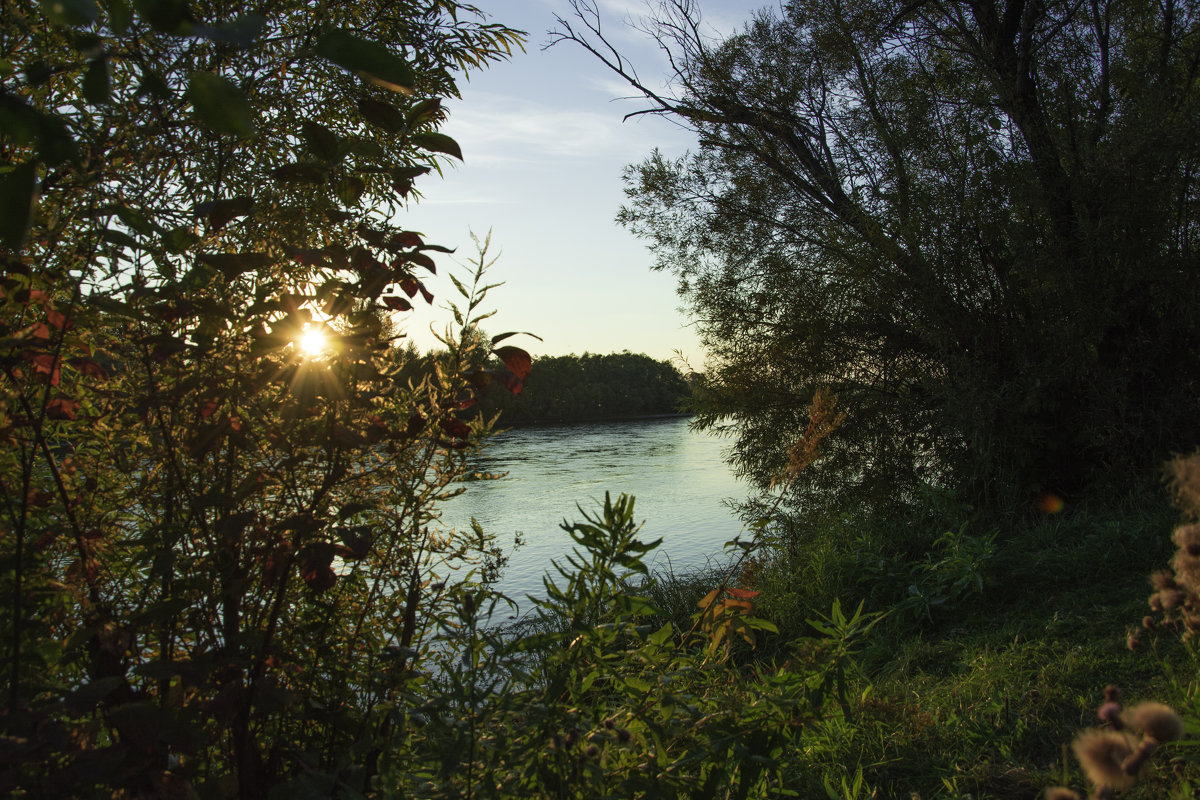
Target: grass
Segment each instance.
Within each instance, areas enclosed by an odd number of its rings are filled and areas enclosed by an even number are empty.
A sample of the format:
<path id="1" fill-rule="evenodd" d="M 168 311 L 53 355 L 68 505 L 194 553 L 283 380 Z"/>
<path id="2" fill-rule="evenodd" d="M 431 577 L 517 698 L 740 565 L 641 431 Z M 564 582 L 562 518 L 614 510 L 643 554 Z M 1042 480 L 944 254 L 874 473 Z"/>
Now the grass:
<path id="1" fill-rule="evenodd" d="M 840 703 L 830 700 L 799 729 L 794 750 L 781 755 L 787 787 L 799 797 L 1006 800 L 1037 798 L 1047 787 L 1066 783 L 1086 796 L 1087 786 L 1069 745 L 1080 731 L 1098 725 L 1096 711 L 1107 685 L 1119 685 L 1128 701 L 1158 700 L 1172 705 L 1197 722 L 1191 738 L 1200 738 L 1200 701 L 1195 696 L 1196 660 L 1176 634 L 1144 635 L 1141 647 L 1130 650 L 1126 634 L 1139 630 L 1150 591 L 1148 575 L 1172 560 L 1171 531 L 1178 517 L 1160 495 L 1144 494 L 1127 502 L 1079 506 L 1056 516 L 1014 518 L 997 522 L 926 514 L 912 520 L 866 521 L 843 516 L 792 529 L 792 536 L 743 564 L 740 585 L 760 590 L 755 613 L 774 622 L 781 634 L 761 639 L 754 651 L 740 643 L 734 655 L 747 682 L 784 669 L 816 675 L 831 653 L 807 620 L 827 615 L 835 598 L 848 615 L 861 603 L 882 619 L 854 642 L 856 667 Z M 679 630 L 690 630 L 698 601 L 725 577 L 729 567 L 715 564 L 703 569 L 630 580 L 626 586 L 662 612 L 651 629 L 668 620 Z M 1174 744 L 1156 754 L 1153 770 L 1122 798 L 1191 797 L 1190 782 L 1200 784 L 1200 770 L 1186 744 Z"/>
<path id="2" fill-rule="evenodd" d="M 804 624 L 836 597 L 850 610 L 862 599 L 870 610 L 891 612 L 864 643 L 850 705 L 844 712 L 832 708 L 805 732 L 794 758 L 791 787 L 804 797 L 953 798 L 1030 798 L 1063 781 L 1085 793 L 1084 779 L 1067 747 L 1078 732 L 1094 725 L 1105 685 L 1118 684 L 1130 700 L 1155 699 L 1178 705 L 1196 670 L 1188 649 L 1172 634 L 1130 650 L 1125 639 L 1147 611 L 1148 574 L 1171 560 L 1170 530 L 1178 518 L 1162 499 L 1145 497 L 1118 504 L 1077 508 L 1057 516 L 1014 520 L 991 528 L 974 519 L 946 544 L 936 527 L 905 532 L 899 525 L 873 526 L 844 519 L 807 540 L 775 549 L 776 556 L 754 579 L 761 592 L 759 613 L 775 621 L 783 634 L 748 657 L 748 665 L 784 662 L 814 632 Z M 658 577 L 645 591 L 678 622 L 688 617 L 719 573 L 714 570 Z M 1200 781 L 1200 772 L 1179 746 L 1155 760 L 1160 765 L 1123 798 L 1165 797 L 1184 780 Z"/>

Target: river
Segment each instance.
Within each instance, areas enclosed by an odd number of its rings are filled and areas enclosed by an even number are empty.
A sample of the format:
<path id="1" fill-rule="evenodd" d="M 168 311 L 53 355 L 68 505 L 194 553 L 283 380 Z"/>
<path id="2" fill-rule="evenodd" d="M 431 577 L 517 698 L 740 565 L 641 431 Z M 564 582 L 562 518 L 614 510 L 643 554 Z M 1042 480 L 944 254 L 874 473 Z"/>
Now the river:
<path id="1" fill-rule="evenodd" d="M 543 596 L 542 578 L 552 559 L 562 561 L 574 544 L 560 526 L 563 520 L 582 520 L 576 504 L 594 515 L 601 509 L 605 493 L 635 495 L 635 520 L 645 522 L 640 538 L 645 542 L 661 537 L 664 543 L 650 555 L 652 568 L 682 572 L 724 559 L 723 544 L 742 533 L 742 525 L 725 501 L 743 499 L 748 492 L 721 460 L 727 440 L 690 430 L 685 417 L 519 428 L 495 436 L 476 463 L 478 471 L 507 474 L 501 479 L 468 483 L 466 492 L 443 506 L 443 523 L 460 528 L 469 527 L 472 516 L 510 550 L 514 535 L 519 532 L 525 544 L 512 552 L 498 589 L 521 602 L 521 612 L 528 611 L 527 594 Z"/>

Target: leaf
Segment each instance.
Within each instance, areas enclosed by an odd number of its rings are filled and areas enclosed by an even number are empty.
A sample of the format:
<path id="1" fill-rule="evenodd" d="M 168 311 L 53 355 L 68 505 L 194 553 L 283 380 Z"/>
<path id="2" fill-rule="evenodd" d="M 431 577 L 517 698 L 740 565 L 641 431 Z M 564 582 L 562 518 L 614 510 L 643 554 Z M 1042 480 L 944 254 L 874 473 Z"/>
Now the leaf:
<path id="1" fill-rule="evenodd" d="M 432 258 L 420 252 L 416 252 L 407 255 L 407 261 L 414 263 L 427 269 L 432 273 L 436 274 L 436 265 Z"/>
<path id="2" fill-rule="evenodd" d="M 273 259 L 266 253 L 244 253 L 238 254 L 223 253 L 219 254 L 200 254 L 198 258 L 201 262 L 217 269 L 229 280 L 233 280 L 238 276 L 246 272 L 262 269 L 269 266 L 273 263 Z"/>
<path id="3" fill-rule="evenodd" d="M 491 375 L 501 382 L 510 393 L 514 395 L 520 395 L 524 385 L 523 381 L 511 372 L 505 372 L 501 373 L 491 373 Z"/>
<path id="4" fill-rule="evenodd" d="M 387 244 L 389 250 L 394 250 L 398 248 L 404 248 L 421 247 L 424 243 L 420 235 L 412 231 L 404 231 L 392 237 Z"/>
<path id="5" fill-rule="evenodd" d="M 132 21 L 132 13 L 129 4 L 124 0 L 106 0 L 105 4 L 108 14 L 109 22 L 109 26 L 112 31 L 120 35 L 125 33 L 128 29 Z"/>
<path id="6" fill-rule="evenodd" d="M 168 252 L 175 254 L 181 254 L 188 251 L 194 245 L 199 242 L 199 236 L 187 226 L 181 226 L 165 233 L 162 238 L 164 246 Z"/>
<path id="7" fill-rule="evenodd" d="M 198 120 L 215 133 L 246 137 L 252 136 L 255 130 L 254 111 L 241 89 L 224 77 L 205 71 L 197 71 L 190 76 L 187 97 L 191 101 Z"/>
<path id="8" fill-rule="evenodd" d="M 431 172 L 431 168 L 426 166 L 411 166 L 409 167 L 401 167 L 393 168 L 390 172 L 391 177 L 395 180 L 411 180 Z"/>
<path id="9" fill-rule="evenodd" d="M 137 248 L 140 246 L 136 239 L 122 231 L 114 229 L 107 229 L 100 234 L 102 240 L 120 247 Z"/>
<path id="10" fill-rule="evenodd" d="M 64 27 L 81 26 L 96 21 L 98 10 L 93 0 L 43 0 L 41 6 L 47 17 L 56 24 Z"/>
<path id="11" fill-rule="evenodd" d="M 250 214 L 254 206 L 253 199 L 247 196 L 241 196 L 233 198 L 225 199 L 198 204 L 194 210 L 196 216 L 206 218 L 209 231 L 214 232 L 219 231 L 235 218 Z"/>
<path id="12" fill-rule="evenodd" d="M 279 183 L 300 183 L 323 184 L 328 178 L 328 172 L 323 166 L 310 163 L 295 163 L 283 165 L 272 170 L 271 175 Z"/>
<path id="13" fill-rule="evenodd" d="M 532 361 L 529 353 L 522 349 L 510 346 L 505 346 L 494 351 L 496 356 L 500 358 L 514 375 L 523 381 L 527 378 L 532 369 Z"/>
<path id="14" fill-rule="evenodd" d="M 331 567 L 334 552 L 331 546 L 315 546 L 301 568 L 301 577 L 311 590 L 319 594 L 331 588 L 336 584 L 337 577 Z"/>
<path id="15" fill-rule="evenodd" d="M 190 34 L 196 36 L 201 37 L 217 43 L 232 45 L 236 47 L 245 48 L 252 46 L 265 30 L 266 21 L 264 17 L 258 14 L 251 13 L 226 23 L 217 26 L 197 25 L 192 27 Z"/>
<path id="16" fill-rule="evenodd" d="M 334 163 L 340 159 L 339 137 L 331 130 L 325 126 L 309 120 L 304 120 L 301 124 L 301 133 L 307 147 L 317 158 L 330 163 Z"/>
<path id="17" fill-rule="evenodd" d="M 51 419 L 58 420 L 76 420 L 78 411 L 78 404 L 76 401 L 62 397 L 56 397 L 47 403 L 46 408 L 46 416 Z"/>
<path id="18" fill-rule="evenodd" d="M 54 166 L 68 160 L 77 160 L 79 154 L 74 140 L 70 134 L 64 121 L 57 116 L 42 114 L 38 118 L 38 128 L 37 132 L 39 157 L 49 166 Z"/>
<path id="19" fill-rule="evenodd" d="M 379 299 L 389 308 L 399 311 L 411 311 L 413 307 L 408 301 L 401 297 L 389 296 L 385 296 Z"/>
<path id="20" fill-rule="evenodd" d="M 458 438 L 466 438 L 470 436 L 471 431 L 469 426 L 461 420 L 455 417 L 446 417 L 438 421 L 439 427 L 449 435 Z"/>
<path id="21" fill-rule="evenodd" d="M 31 220 L 37 196 L 37 164 L 31 161 L 14 167 L 0 175 L 0 243 L 12 251 L 19 251 Z"/>
<path id="22" fill-rule="evenodd" d="M 140 211 L 124 206 L 117 206 L 114 211 L 118 218 L 124 224 L 132 230 L 143 235 L 149 235 L 160 229 L 153 223 Z"/>
<path id="23" fill-rule="evenodd" d="M 108 372 L 104 367 L 92 359 L 81 357 L 68 358 L 68 363 L 74 368 L 86 376 L 101 379 L 108 379 Z"/>
<path id="24" fill-rule="evenodd" d="M 186 0 L 134 0 L 134 5 L 140 16 L 148 22 L 152 27 L 161 32 L 177 35 L 188 35 L 192 31 L 194 20 L 187 7 Z"/>
<path id="25" fill-rule="evenodd" d="M 452 138 L 444 134 L 433 132 L 413 134 L 410 138 L 412 143 L 425 150 L 447 154 L 463 161 L 461 149 L 457 142 Z"/>
<path id="26" fill-rule="evenodd" d="M 626 686 L 639 694 L 643 694 L 651 691 L 652 685 L 648 682 L 640 678 L 633 676 L 627 676 L 623 681 Z"/>
<path id="27" fill-rule="evenodd" d="M 81 90 L 84 98 L 90 105 L 104 105 L 110 103 L 111 86 L 108 59 L 105 55 L 91 60 L 83 76 Z"/>
<path id="28" fill-rule="evenodd" d="M 61 370 L 60 361 L 51 353 L 41 353 L 35 354 L 27 351 L 24 356 L 33 366 L 36 374 L 46 376 L 50 386 L 59 386 Z"/>
<path id="29" fill-rule="evenodd" d="M 22 99 L 4 92 L 0 92 L 0 130 L 18 145 L 29 145 L 36 141 L 40 124 L 40 113 L 31 107 Z"/>
<path id="30" fill-rule="evenodd" d="M 441 108 L 441 100 L 438 98 L 432 98 L 420 102 L 410 109 L 407 115 L 407 124 L 410 129 L 414 129 L 422 125 L 435 120 L 440 116 Z"/>
<path id="31" fill-rule="evenodd" d="M 356 176 L 348 175 L 340 178 L 335 183 L 334 190 L 338 198 L 344 205 L 353 206 L 357 204 L 362 196 L 366 187 L 364 181 Z"/>
<path id="32" fill-rule="evenodd" d="M 107 676 L 98 678 L 77 688 L 64 698 L 68 709 L 75 714 L 81 715 L 92 710 L 103 700 L 119 688 L 124 682 L 124 678 L 117 676 Z"/>
<path id="33" fill-rule="evenodd" d="M 522 332 L 514 331 L 512 332 L 505 332 L 492 337 L 491 342 L 493 346 L 500 342 L 517 335 L 526 335 L 543 342 L 542 338 L 534 334 L 527 332 Z"/>
<path id="34" fill-rule="evenodd" d="M 361 98 L 357 104 L 359 111 L 368 122 L 391 133 L 398 133 L 404 130 L 406 122 L 403 113 L 395 106 L 386 102 L 370 98 Z"/>
<path id="35" fill-rule="evenodd" d="M 415 80 L 415 75 L 410 65 L 378 42 L 366 40 L 342 30 L 334 30 L 324 35 L 316 46 L 316 53 L 331 62 L 350 71 L 375 84 L 396 92 L 411 93 Z"/>

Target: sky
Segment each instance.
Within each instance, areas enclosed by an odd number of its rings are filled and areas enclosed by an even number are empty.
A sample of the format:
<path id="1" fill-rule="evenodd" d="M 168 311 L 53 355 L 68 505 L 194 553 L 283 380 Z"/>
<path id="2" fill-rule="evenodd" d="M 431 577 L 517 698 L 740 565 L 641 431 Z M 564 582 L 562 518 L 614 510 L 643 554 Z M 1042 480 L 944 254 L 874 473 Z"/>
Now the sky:
<path id="1" fill-rule="evenodd" d="M 396 221 L 425 235 L 426 241 L 458 248 L 454 257 L 439 257 L 439 274 L 426 282 L 437 297 L 434 308 L 420 308 L 404 323 L 405 332 L 422 348 L 436 344 L 429 329 L 443 331 L 450 318 L 443 305 L 455 292 L 445 273 L 465 274 L 453 262 L 466 263 L 476 254 L 471 235 L 491 237 L 490 254 L 499 257 L 487 274 L 488 281 L 504 283 L 488 295 L 486 305 L 498 312 L 481 326 L 490 334 L 529 330 L 544 341 L 522 336 L 504 342 L 527 348 L 534 356 L 630 351 L 675 361 L 679 353 L 694 370 L 703 369 L 704 355 L 671 273 L 651 271 L 653 256 L 643 242 L 613 220 L 625 198 L 621 173 L 626 165 L 642 161 L 657 147 L 668 155 L 679 155 L 694 145 L 694 137 L 677 125 L 649 114 L 623 121 L 624 115 L 647 106 L 621 98 L 632 94 L 599 60 L 569 41 L 545 49 L 556 15 L 570 16 L 568 0 L 472 0 L 493 21 L 528 32 L 526 51 L 460 81 L 461 98 L 447 101 L 450 118 L 441 131 L 458 140 L 465 159 L 446 170 L 444 177 L 426 175 L 416 186 L 425 196 Z M 661 86 L 667 70 L 654 42 L 621 22 L 645 14 L 646 6 L 638 0 L 600 0 L 602 25 L 651 85 Z M 744 0 L 702 1 L 705 24 L 731 31 L 760 4 Z"/>

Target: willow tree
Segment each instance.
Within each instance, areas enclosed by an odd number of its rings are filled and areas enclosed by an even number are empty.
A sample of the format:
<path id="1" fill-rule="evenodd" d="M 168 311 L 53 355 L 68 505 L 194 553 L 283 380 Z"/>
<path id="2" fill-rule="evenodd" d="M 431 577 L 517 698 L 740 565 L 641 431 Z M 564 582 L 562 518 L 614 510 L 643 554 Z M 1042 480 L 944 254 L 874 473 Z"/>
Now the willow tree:
<path id="1" fill-rule="evenodd" d="M 736 465 L 763 484 L 778 476 L 816 387 L 830 386 L 849 417 L 799 495 L 846 496 L 857 502 L 906 498 L 922 482 L 954 488 L 973 500 L 1004 501 L 1042 490 L 1076 492 L 1197 441 L 1200 382 L 1197 254 L 1200 21 L 1194 4 L 1135 0 L 915 0 L 796 0 L 759 14 L 730 37 L 707 34 L 693 0 L 669 0 L 642 26 L 670 57 L 671 81 L 665 89 L 642 79 L 603 35 L 594 5 L 576 2 L 577 17 L 560 20 L 559 37 L 584 45 L 649 101 L 643 113 L 666 116 L 694 130 L 699 145 L 682 158 L 655 155 L 628 170 L 623 223 L 650 243 L 660 268 L 676 273 L 710 356 L 700 424 L 737 430 Z"/>
<path id="2" fill-rule="evenodd" d="M 439 129 L 459 74 L 507 56 L 520 37 L 463 3 L 420 0 L 357 3 L 58 0 L 46 3 L 4 2 L 0 15 L 0 481 L 4 765 L 0 787 L 27 796 L 267 796 L 269 791 L 359 797 L 398 733 L 404 702 L 413 700 L 422 640 L 465 582 L 449 579 L 449 566 L 495 564 L 487 537 L 439 534 L 432 522 L 487 421 L 472 415 L 467 348 L 457 345 L 421 370 L 389 343 L 388 316 L 432 298 L 422 280 L 444 248 L 403 227 L 403 209 L 417 179 L 461 152 Z M 476 321 L 483 284 L 476 280 L 462 323 L 468 331 Z M 306 333 L 324 335 L 307 351 L 298 344 Z"/>

